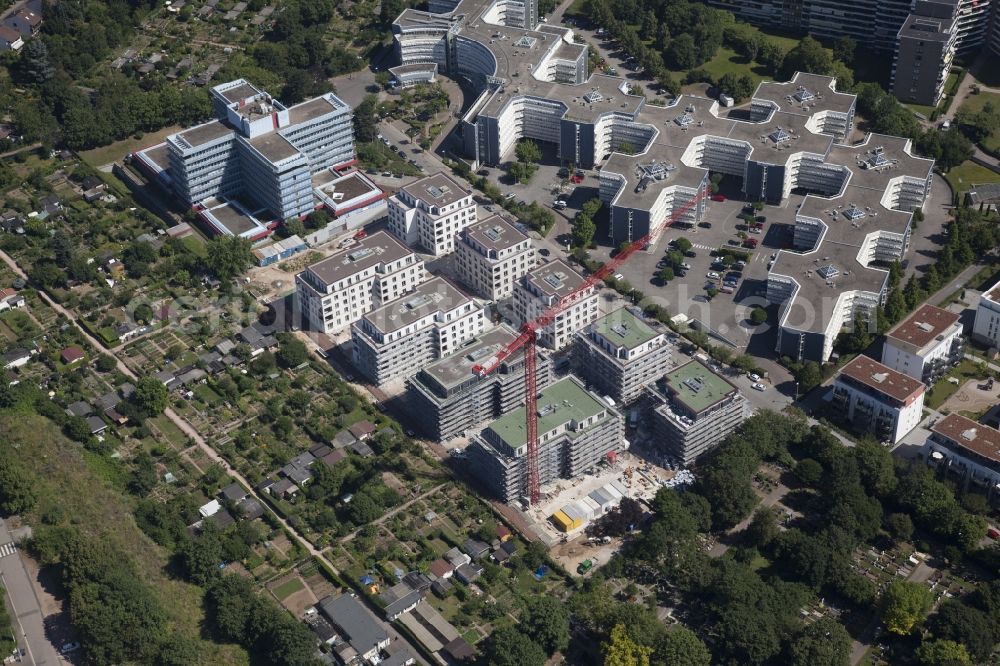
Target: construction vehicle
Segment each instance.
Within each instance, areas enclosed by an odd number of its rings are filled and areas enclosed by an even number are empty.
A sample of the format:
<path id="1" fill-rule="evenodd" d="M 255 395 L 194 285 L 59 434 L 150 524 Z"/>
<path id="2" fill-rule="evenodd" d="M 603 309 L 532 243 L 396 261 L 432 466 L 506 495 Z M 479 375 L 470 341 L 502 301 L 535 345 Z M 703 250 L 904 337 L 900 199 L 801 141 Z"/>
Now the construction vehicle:
<path id="1" fill-rule="evenodd" d="M 577 573 L 580 575 L 584 575 L 589 572 L 592 568 L 594 563 L 591 559 L 587 559 L 580 563 L 577 568 Z"/>

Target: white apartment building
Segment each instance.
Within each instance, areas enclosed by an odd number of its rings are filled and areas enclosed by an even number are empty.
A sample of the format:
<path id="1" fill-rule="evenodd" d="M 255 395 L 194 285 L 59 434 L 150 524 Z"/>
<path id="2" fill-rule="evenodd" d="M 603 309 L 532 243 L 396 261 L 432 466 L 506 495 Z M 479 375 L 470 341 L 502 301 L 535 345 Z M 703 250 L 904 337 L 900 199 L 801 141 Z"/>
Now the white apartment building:
<path id="1" fill-rule="evenodd" d="M 925 392 L 925 386 L 918 380 L 894 370 L 864 355 L 859 355 L 842 368 L 833 385 L 831 396 L 832 405 L 846 421 L 850 422 L 859 434 L 871 433 L 881 441 L 888 441 L 894 444 L 920 423 Z"/>
<path id="2" fill-rule="evenodd" d="M 516 284 L 525 274 L 536 266 L 537 256 L 528 236 L 497 214 L 468 227 L 460 234 L 456 249 L 459 275 L 463 283 L 480 296 L 496 301 L 510 297 Z"/>
<path id="3" fill-rule="evenodd" d="M 977 307 L 972 334 L 973 340 L 993 348 L 1000 348 L 1000 286 L 996 286 L 982 293 Z"/>
<path id="4" fill-rule="evenodd" d="M 359 322 L 352 325 L 353 359 L 358 370 L 373 383 L 382 385 L 393 380 L 411 377 L 431 362 L 451 354 L 463 344 L 480 334 L 485 329 L 486 319 L 482 305 L 460 291 L 443 278 L 435 277 L 408 293 L 363 316 Z"/>
<path id="5" fill-rule="evenodd" d="M 963 483 L 963 488 L 967 488 L 969 483 L 975 483 L 991 494 L 1000 490 L 1000 431 L 953 412 L 938 421 L 931 427 L 932 434 L 925 445 L 927 463 L 932 465 L 946 467 L 948 471 L 957 474 Z"/>
<path id="6" fill-rule="evenodd" d="M 528 272 L 515 287 L 513 300 L 514 310 L 519 326 L 540 316 L 584 284 L 585 278 L 561 260 L 556 260 Z M 573 338 L 577 332 L 597 319 L 599 298 L 597 287 L 591 286 L 575 298 L 573 302 L 548 325 L 538 332 L 538 343 L 554 351 L 562 350 Z"/>
<path id="7" fill-rule="evenodd" d="M 455 237 L 467 227 L 477 221 L 476 205 L 471 192 L 445 173 L 439 172 L 402 187 L 388 202 L 389 230 L 408 246 L 422 248 L 437 257 L 455 251 Z"/>
<path id="8" fill-rule="evenodd" d="M 671 364 L 671 349 L 665 333 L 652 327 L 627 308 L 621 308 L 597 320 L 580 332 L 574 350 L 574 364 L 578 375 L 586 380 L 595 392 L 611 397 L 620 405 L 629 404 L 641 396 L 646 385 L 651 385 L 667 371 Z"/>
<path id="9" fill-rule="evenodd" d="M 402 245 L 387 233 L 380 231 L 369 236 L 358 243 L 310 266 L 296 276 L 297 292 L 301 300 L 303 315 L 313 329 L 328 334 L 334 334 L 345 329 L 368 312 L 415 289 L 426 277 L 424 264 L 414 252 Z"/>
<path id="10" fill-rule="evenodd" d="M 959 315 L 926 303 L 887 334 L 882 354 L 882 363 L 892 369 L 915 378 L 926 384 L 931 384 L 943 373 L 962 359 L 964 350 L 964 342 Z"/>

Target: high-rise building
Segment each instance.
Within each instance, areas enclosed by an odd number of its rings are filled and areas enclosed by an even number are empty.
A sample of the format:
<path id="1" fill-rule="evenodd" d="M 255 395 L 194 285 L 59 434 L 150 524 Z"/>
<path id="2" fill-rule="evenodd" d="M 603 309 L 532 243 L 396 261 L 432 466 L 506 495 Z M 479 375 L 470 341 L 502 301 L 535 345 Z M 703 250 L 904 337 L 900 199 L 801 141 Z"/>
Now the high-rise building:
<path id="1" fill-rule="evenodd" d="M 515 285 L 525 274 L 536 266 L 537 260 L 536 252 L 528 236 L 497 214 L 468 227 L 460 234 L 456 252 L 460 279 L 476 294 L 497 302 L 511 296 Z"/>
<path id="2" fill-rule="evenodd" d="M 389 230 L 410 247 L 420 247 L 437 257 L 451 252 L 455 249 L 455 238 L 464 229 L 477 221 L 477 207 L 471 192 L 443 171 L 403 186 L 389 200 Z"/>
<path id="3" fill-rule="evenodd" d="M 543 265 L 527 273 L 515 287 L 513 300 L 514 310 L 519 325 L 538 318 L 584 284 L 585 278 L 560 259 Z M 556 316 L 549 325 L 537 332 L 538 343 L 556 352 L 563 349 L 578 331 L 597 319 L 599 297 L 596 287 L 590 287 L 577 297 L 572 303 Z"/>
<path id="4" fill-rule="evenodd" d="M 537 395 L 538 415 L 537 419 L 539 484 L 543 486 L 559 479 L 575 479 L 625 446 L 623 418 L 619 412 L 605 403 L 600 397 L 588 392 L 577 378 L 570 376 L 549 386 Z M 469 471 L 491 494 L 505 502 L 513 502 L 526 494 L 527 470 L 527 441 L 525 408 L 521 407 L 496 420 L 474 438 L 467 449 Z"/>
<path id="5" fill-rule="evenodd" d="M 917 0 L 913 10 L 899 30 L 891 78 L 891 92 L 900 101 L 930 106 L 936 106 L 945 95 L 945 88 L 958 42 L 959 14 L 959 0 Z"/>
<path id="6" fill-rule="evenodd" d="M 391 301 L 416 288 L 426 277 L 424 262 L 411 250 L 405 247 L 388 234 L 380 231 L 369 236 L 347 249 L 342 250 L 308 267 L 296 276 L 297 292 L 302 303 L 303 313 L 311 328 L 330 334 L 343 330 L 375 308 Z"/>

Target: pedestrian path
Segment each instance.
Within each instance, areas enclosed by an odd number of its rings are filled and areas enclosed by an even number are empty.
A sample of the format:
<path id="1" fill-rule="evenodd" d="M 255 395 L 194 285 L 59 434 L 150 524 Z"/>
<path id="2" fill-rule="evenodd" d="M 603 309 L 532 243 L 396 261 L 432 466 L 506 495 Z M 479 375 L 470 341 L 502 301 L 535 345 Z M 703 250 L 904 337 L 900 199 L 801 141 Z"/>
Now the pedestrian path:
<path id="1" fill-rule="evenodd" d="M 5 556 L 11 555 L 17 552 L 17 548 L 13 541 L 0 546 L 0 558 L 7 557 Z"/>

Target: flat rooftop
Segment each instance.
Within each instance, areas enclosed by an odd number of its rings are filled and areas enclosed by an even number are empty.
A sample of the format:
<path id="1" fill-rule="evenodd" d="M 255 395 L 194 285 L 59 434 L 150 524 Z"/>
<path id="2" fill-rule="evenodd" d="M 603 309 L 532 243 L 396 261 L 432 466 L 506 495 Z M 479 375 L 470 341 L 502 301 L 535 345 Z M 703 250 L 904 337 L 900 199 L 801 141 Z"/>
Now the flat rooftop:
<path id="1" fill-rule="evenodd" d="M 623 307 L 597 320 L 591 324 L 590 329 L 599 334 L 616 346 L 632 349 L 648 342 L 661 334 L 654 330 L 647 324 L 628 309 Z"/>
<path id="2" fill-rule="evenodd" d="M 441 207 L 449 205 L 471 195 L 471 191 L 466 189 L 454 179 L 442 171 L 420 179 L 401 188 L 413 198 L 423 202 L 430 206 L 437 206 Z"/>
<path id="3" fill-rule="evenodd" d="M 464 232 L 466 237 L 482 246 L 492 250 L 501 251 L 514 246 L 527 240 L 528 236 L 519 230 L 502 217 L 498 215 L 493 215 L 466 228 Z"/>
<path id="4" fill-rule="evenodd" d="M 489 330 L 463 346 L 458 352 L 425 366 L 417 379 L 421 379 L 421 375 L 436 383 L 445 390 L 449 390 L 476 377 L 473 367 L 496 354 L 499 350 L 516 338 L 518 334 L 508 326 L 502 324 Z M 505 361 L 516 362 L 523 357 L 523 347 Z"/>
<path id="5" fill-rule="evenodd" d="M 738 388 L 697 360 L 692 360 L 687 363 L 665 374 L 662 381 L 672 399 L 682 404 L 689 412 L 698 415 L 713 407 L 738 392 Z"/>
<path id="6" fill-rule="evenodd" d="M 1000 462 L 1000 431 L 956 413 L 952 413 L 939 420 L 932 426 L 931 430 L 953 442 L 958 446 L 995 462 Z"/>
<path id="7" fill-rule="evenodd" d="M 543 293 L 561 298 L 571 293 L 585 282 L 585 278 L 561 259 L 557 259 L 527 272 L 525 279 L 535 286 Z"/>
<path id="8" fill-rule="evenodd" d="M 245 210 L 235 202 L 225 202 L 208 208 L 202 213 L 209 217 L 210 221 L 215 221 L 234 236 L 240 236 L 253 230 L 261 230 L 265 228 L 256 215 Z"/>
<path id="9" fill-rule="evenodd" d="M 177 137 L 181 139 L 192 147 L 197 147 L 204 144 L 227 135 L 235 136 L 235 131 L 217 119 L 211 121 L 182 131 L 173 136 Z"/>
<path id="10" fill-rule="evenodd" d="M 473 300 L 445 279 L 440 277 L 435 277 L 420 284 L 412 291 L 365 315 L 364 319 L 384 334 L 388 334 L 410 325 L 428 316 L 452 310 Z"/>
<path id="11" fill-rule="evenodd" d="M 241 81 L 236 86 L 223 90 L 221 85 L 213 89 L 220 93 L 229 103 L 236 103 L 246 99 L 254 97 L 262 92 L 254 86 L 246 81 Z"/>
<path id="12" fill-rule="evenodd" d="M 374 193 L 381 193 L 380 189 L 355 170 L 343 176 L 331 170 L 327 170 L 316 174 L 312 178 L 313 186 L 332 198 L 337 198 L 339 202 L 346 202 L 364 195 Z"/>
<path id="13" fill-rule="evenodd" d="M 894 400 L 902 403 L 924 392 L 924 386 L 920 381 L 896 371 L 864 355 L 859 355 L 842 368 L 841 375 L 848 377 Z"/>
<path id="14" fill-rule="evenodd" d="M 379 231 L 370 235 L 351 247 L 334 254 L 306 268 L 323 284 L 330 285 L 375 266 L 396 261 L 412 253 L 410 249 L 401 244 L 385 231 Z"/>
<path id="15" fill-rule="evenodd" d="M 888 338 L 913 345 L 919 349 L 923 347 L 943 333 L 954 326 L 960 319 L 959 315 L 929 304 L 925 304 L 894 328 L 886 334 Z"/>
<path id="16" fill-rule="evenodd" d="M 271 132 L 249 139 L 248 142 L 262 155 L 268 160 L 273 163 L 281 161 L 301 154 L 299 150 L 292 145 L 293 144 L 277 132 Z"/>
<path id="17" fill-rule="evenodd" d="M 151 147 L 140 152 L 141 155 L 145 157 L 146 161 L 163 171 L 170 170 L 170 162 L 169 158 L 170 150 L 168 145 L 165 142 Z"/>
<path id="18" fill-rule="evenodd" d="M 542 434 L 551 431 L 564 424 L 571 422 L 580 422 L 606 411 L 608 407 L 598 399 L 588 393 L 575 377 L 570 376 L 550 385 L 539 394 L 537 401 L 538 411 L 537 424 L 537 433 Z M 527 440 L 525 407 L 521 407 L 492 422 L 488 427 L 509 446 L 514 449 L 524 445 Z M 570 431 L 569 436 L 574 437 L 578 434 Z"/>
<path id="19" fill-rule="evenodd" d="M 327 97 L 334 97 L 328 94 L 314 98 L 288 108 L 289 120 L 292 125 L 303 123 L 316 119 L 333 112 L 340 107 Z M 342 101 L 340 106 L 343 106 Z"/>
<path id="20" fill-rule="evenodd" d="M 904 22 L 898 34 L 900 38 L 918 39 L 924 41 L 947 43 L 952 37 L 950 29 L 952 21 L 948 19 L 933 17 L 920 16 L 915 14 L 910 14 Z"/>

